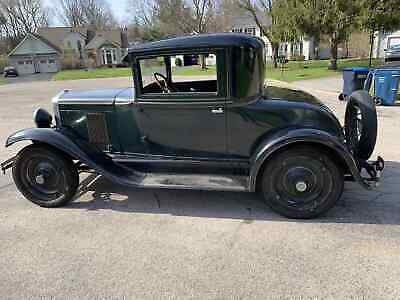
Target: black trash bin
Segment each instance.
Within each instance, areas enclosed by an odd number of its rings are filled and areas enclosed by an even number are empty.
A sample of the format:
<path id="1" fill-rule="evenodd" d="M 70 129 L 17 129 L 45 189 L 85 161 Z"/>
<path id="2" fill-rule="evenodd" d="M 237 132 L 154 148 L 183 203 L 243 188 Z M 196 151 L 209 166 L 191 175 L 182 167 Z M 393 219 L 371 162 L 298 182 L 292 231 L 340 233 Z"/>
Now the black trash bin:
<path id="1" fill-rule="evenodd" d="M 345 68 L 341 71 L 343 71 L 343 91 L 339 96 L 339 100 L 344 101 L 342 100 L 347 100 L 347 96 L 348 98 L 354 91 L 361 90 L 364 88 L 364 84 L 368 76 L 369 72 L 369 68 L 365 67 L 355 67 L 351 68 Z"/>

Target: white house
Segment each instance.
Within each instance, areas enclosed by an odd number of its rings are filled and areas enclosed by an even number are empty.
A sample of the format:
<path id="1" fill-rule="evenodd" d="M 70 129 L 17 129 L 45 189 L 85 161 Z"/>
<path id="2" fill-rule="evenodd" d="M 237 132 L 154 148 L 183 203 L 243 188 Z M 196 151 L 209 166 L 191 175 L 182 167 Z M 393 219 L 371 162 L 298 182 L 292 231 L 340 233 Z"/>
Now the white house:
<path id="1" fill-rule="evenodd" d="M 261 30 L 255 21 L 253 16 L 248 12 L 242 10 L 240 14 L 232 18 L 231 31 L 237 33 L 244 33 L 256 36 L 262 39 L 266 46 L 266 52 L 267 60 L 272 60 L 272 49 L 271 44 L 267 37 L 263 35 Z M 313 39 L 302 39 L 296 43 L 283 43 L 280 45 L 279 54 L 285 56 L 289 59 L 292 59 L 298 56 L 304 56 L 304 60 L 309 60 L 314 58 L 314 44 Z M 271 20 L 261 13 L 258 17 L 264 26 L 271 26 Z"/>
<path id="2" fill-rule="evenodd" d="M 389 48 L 395 45 L 400 44 L 400 30 L 398 30 L 398 31 L 385 33 L 383 32 L 376 32 L 375 37 L 373 56 L 375 58 L 383 58 L 384 56 L 384 50 Z"/>

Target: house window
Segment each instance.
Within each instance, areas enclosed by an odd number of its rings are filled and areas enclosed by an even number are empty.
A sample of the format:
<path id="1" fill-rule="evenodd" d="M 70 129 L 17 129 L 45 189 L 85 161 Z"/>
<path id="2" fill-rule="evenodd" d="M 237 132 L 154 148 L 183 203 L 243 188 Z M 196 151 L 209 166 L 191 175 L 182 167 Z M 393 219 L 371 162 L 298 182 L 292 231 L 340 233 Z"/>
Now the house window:
<path id="1" fill-rule="evenodd" d="M 243 31 L 243 29 L 241 28 L 234 28 L 232 31 L 232 32 L 237 33 L 242 33 Z"/>
<path id="2" fill-rule="evenodd" d="M 24 61 L 18 61 L 18 65 L 23 65 L 24 63 Z"/>
<path id="3" fill-rule="evenodd" d="M 47 62 L 50 64 L 54 64 L 55 62 L 56 61 L 52 59 Z"/>
<path id="4" fill-rule="evenodd" d="M 25 60 L 25 64 L 30 65 L 32 64 L 32 61 L 31 60 L 27 60 L 26 62 Z"/>
<path id="5" fill-rule="evenodd" d="M 255 28 L 253 27 L 249 28 L 246 28 L 245 31 L 246 34 L 255 35 Z"/>

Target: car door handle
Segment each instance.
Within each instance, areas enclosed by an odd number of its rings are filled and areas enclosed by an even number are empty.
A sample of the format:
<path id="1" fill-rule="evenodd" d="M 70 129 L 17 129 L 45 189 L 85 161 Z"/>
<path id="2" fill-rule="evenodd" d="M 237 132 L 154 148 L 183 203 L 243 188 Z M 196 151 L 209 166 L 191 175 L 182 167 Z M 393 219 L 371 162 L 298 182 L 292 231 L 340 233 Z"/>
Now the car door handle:
<path id="1" fill-rule="evenodd" d="M 210 111 L 214 114 L 222 114 L 224 113 L 224 109 L 221 107 L 219 108 L 215 108 Z"/>

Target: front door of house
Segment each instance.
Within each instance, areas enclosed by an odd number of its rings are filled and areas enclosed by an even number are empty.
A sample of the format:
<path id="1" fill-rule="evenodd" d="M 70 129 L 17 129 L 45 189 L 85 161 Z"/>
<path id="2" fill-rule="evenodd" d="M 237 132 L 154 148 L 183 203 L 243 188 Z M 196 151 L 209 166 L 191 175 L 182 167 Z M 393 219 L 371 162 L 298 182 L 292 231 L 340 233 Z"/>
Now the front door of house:
<path id="1" fill-rule="evenodd" d="M 115 49 L 105 49 L 103 53 L 104 60 L 104 64 L 116 64 L 116 58 Z"/>

